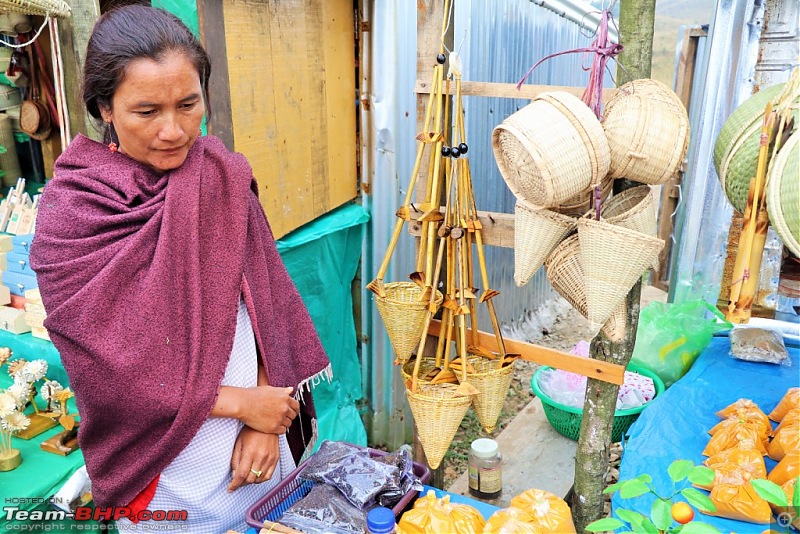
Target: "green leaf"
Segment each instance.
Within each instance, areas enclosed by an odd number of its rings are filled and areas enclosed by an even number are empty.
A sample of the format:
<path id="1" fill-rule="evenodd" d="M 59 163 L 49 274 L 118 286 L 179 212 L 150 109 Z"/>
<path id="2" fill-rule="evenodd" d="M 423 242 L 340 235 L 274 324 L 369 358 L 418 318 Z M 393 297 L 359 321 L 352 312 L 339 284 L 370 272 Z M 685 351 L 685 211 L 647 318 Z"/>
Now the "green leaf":
<path id="1" fill-rule="evenodd" d="M 645 483 L 652 483 L 652 477 L 648 474 L 645 473 L 638 476 L 635 478 Z"/>
<path id="2" fill-rule="evenodd" d="M 591 523 L 585 527 L 585 530 L 591 532 L 598 532 L 613 531 L 617 529 L 626 526 L 622 522 L 614 518 L 605 518 L 598 520 Z"/>
<path id="3" fill-rule="evenodd" d="M 692 468 L 692 469 L 688 474 L 688 479 L 691 483 L 704 486 L 713 483 L 715 476 L 714 470 L 704 466 L 699 465 Z"/>
<path id="4" fill-rule="evenodd" d="M 612 493 L 618 490 L 624 483 L 624 481 L 622 482 L 618 482 L 614 484 L 608 486 L 603 490 L 602 494 L 607 494 Z"/>
<path id="5" fill-rule="evenodd" d="M 716 507 L 713 502 L 709 499 L 707 495 L 693 488 L 684 488 L 680 493 L 692 506 L 706 512 L 716 512 Z"/>
<path id="6" fill-rule="evenodd" d="M 715 527 L 706 523 L 701 522 L 697 521 L 692 521 L 682 526 L 680 533 L 683 534 L 721 534 L 721 531 Z"/>
<path id="7" fill-rule="evenodd" d="M 800 509 L 800 477 L 798 477 L 795 482 L 794 487 L 794 491 L 792 505 L 796 511 Z"/>
<path id="8" fill-rule="evenodd" d="M 754 479 L 749 482 L 755 489 L 758 495 L 760 496 L 768 502 L 783 507 L 788 506 L 788 500 L 786 495 L 782 488 L 776 484 L 768 480 L 762 479 Z"/>
<path id="9" fill-rule="evenodd" d="M 653 523 L 650 519 L 646 518 L 641 523 L 642 530 L 641 531 L 647 534 L 660 534 L 660 532 Z"/>
<path id="10" fill-rule="evenodd" d="M 643 514 L 629 510 L 625 509 L 615 510 L 616 515 L 621 519 L 629 523 L 635 527 L 641 527 L 642 522 L 647 518 Z"/>
<path id="11" fill-rule="evenodd" d="M 686 478 L 687 476 L 694 466 L 694 462 L 687 460 L 675 460 L 668 468 L 668 473 L 673 482 L 677 483 Z"/>
<path id="12" fill-rule="evenodd" d="M 626 499 L 638 497 L 647 493 L 650 491 L 647 485 L 639 479 L 632 479 L 625 482 L 620 489 L 620 498 Z"/>
<path id="13" fill-rule="evenodd" d="M 653 502 L 650 515 L 655 526 L 661 531 L 667 530 L 672 525 L 671 504 L 664 499 L 658 498 Z"/>

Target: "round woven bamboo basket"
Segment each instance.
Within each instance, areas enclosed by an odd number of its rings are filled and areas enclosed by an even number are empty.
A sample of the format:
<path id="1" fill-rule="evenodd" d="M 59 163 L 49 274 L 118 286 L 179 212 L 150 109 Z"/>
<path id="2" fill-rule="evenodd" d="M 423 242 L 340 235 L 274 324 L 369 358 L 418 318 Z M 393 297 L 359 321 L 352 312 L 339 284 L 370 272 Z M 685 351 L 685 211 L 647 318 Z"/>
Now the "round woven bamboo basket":
<path id="1" fill-rule="evenodd" d="M 770 164 L 766 192 L 766 201 L 770 222 L 787 247 L 796 257 L 800 257 L 800 178 L 798 178 L 798 169 L 800 169 L 800 130 L 797 130 L 787 141 Z"/>
<path id="2" fill-rule="evenodd" d="M 552 252 L 545 261 L 546 274 L 553 288 L 564 298 L 580 313 L 585 317 L 588 317 L 585 282 L 585 275 L 581 263 L 579 238 L 576 232 L 562 241 Z M 606 336 L 613 341 L 620 341 L 625 336 L 626 312 L 624 302 L 612 314 L 601 329 Z"/>
<path id="3" fill-rule="evenodd" d="M 601 217 L 609 223 L 626 228 L 652 236 L 657 235 L 657 214 L 652 192 L 650 186 L 641 186 L 628 189 L 619 194 L 615 195 L 601 207 Z"/>
<path id="4" fill-rule="evenodd" d="M 586 212 L 592 209 L 594 205 L 594 187 L 591 187 L 572 198 L 567 200 L 561 205 L 551 209 L 562 214 L 577 217 L 583 216 Z M 601 203 L 604 203 L 611 193 L 613 187 L 614 179 L 608 174 L 601 183 Z"/>
<path id="5" fill-rule="evenodd" d="M 560 205 L 604 178 L 607 172 L 609 159 L 608 146 L 598 120 L 585 104 L 570 93 L 553 92 L 540 94 L 527 106 L 508 117 L 494 129 L 492 139 L 494 153 L 500 172 L 510 189 L 518 198 L 538 207 L 548 208 Z"/>
<path id="6" fill-rule="evenodd" d="M 610 174 L 615 178 L 626 178 L 648 184 L 656 185 L 664 183 L 677 173 L 687 153 L 689 138 L 689 121 L 685 108 L 675 93 L 662 83 L 649 79 L 641 79 L 622 85 L 605 106 L 603 124 L 611 154 Z"/>
<path id="7" fill-rule="evenodd" d="M 71 8 L 69 4 L 62 0 L 0 0 L 0 11 L 5 12 L 44 16 L 49 15 L 53 17 L 69 17 L 71 13 Z"/>
<path id="8" fill-rule="evenodd" d="M 546 257 L 565 235 L 576 228 L 576 219 L 556 212 L 543 209 L 536 209 L 526 204 L 522 201 L 517 201 L 515 208 L 515 221 L 514 250 L 515 266 L 514 279 L 517 286 L 524 286 L 542 265 Z"/>
<path id="9" fill-rule="evenodd" d="M 434 469 L 439 466 L 453 439 L 459 426 L 472 402 L 472 396 L 454 396 L 457 386 L 453 384 L 441 385 L 420 385 L 417 394 L 407 388 L 406 393 L 410 408 L 415 421 L 417 432 L 430 468 Z"/>
<path id="10" fill-rule="evenodd" d="M 467 372 L 467 381 L 480 392 L 472 398 L 472 406 L 485 432 L 490 433 L 494 430 L 513 378 L 515 361 L 499 369 L 497 367 L 497 362 L 477 355 L 470 355 L 468 360 L 475 372 Z M 456 372 L 457 378 L 461 379 L 461 375 Z"/>
<path id="11" fill-rule="evenodd" d="M 759 91 L 743 102 L 728 118 L 720 131 L 715 144 L 713 158 L 715 167 L 725 193 L 734 208 L 742 214 L 745 210 L 751 179 L 755 176 L 759 150 L 761 129 L 766 104 L 777 99 L 784 90 L 785 84 L 779 84 Z"/>
<path id="12" fill-rule="evenodd" d="M 374 297 L 379 312 L 383 320 L 397 359 L 402 362 L 408 360 L 417 348 L 423 331 L 427 310 L 428 300 L 420 300 L 423 294 L 420 286 L 412 282 L 393 282 L 385 285 L 386 296 L 382 297 L 378 295 Z M 435 302 L 437 307 L 443 302 L 443 295 L 437 290 Z"/>
<path id="13" fill-rule="evenodd" d="M 626 295 L 647 269 L 654 264 L 664 244 L 663 240 L 638 232 L 602 221 L 586 218 L 578 219 L 578 232 L 581 254 L 581 261 L 584 271 L 587 306 L 587 317 L 593 330 L 597 333 L 625 299 Z"/>

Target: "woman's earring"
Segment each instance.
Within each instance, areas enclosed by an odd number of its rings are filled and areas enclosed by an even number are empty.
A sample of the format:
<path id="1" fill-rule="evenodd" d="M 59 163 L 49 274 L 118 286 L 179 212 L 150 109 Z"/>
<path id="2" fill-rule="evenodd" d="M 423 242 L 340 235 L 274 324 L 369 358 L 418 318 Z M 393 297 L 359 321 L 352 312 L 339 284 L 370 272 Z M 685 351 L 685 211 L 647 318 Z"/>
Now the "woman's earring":
<path id="1" fill-rule="evenodd" d="M 118 145 L 112 141 L 112 142 L 109 143 L 108 146 L 109 151 L 113 153 L 118 151 Z"/>
<path id="2" fill-rule="evenodd" d="M 116 133 L 114 129 L 113 122 L 107 120 L 109 127 L 109 131 L 108 133 L 111 140 L 107 145 L 110 152 L 114 153 L 118 151 L 118 144 L 114 141 L 115 133 Z"/>

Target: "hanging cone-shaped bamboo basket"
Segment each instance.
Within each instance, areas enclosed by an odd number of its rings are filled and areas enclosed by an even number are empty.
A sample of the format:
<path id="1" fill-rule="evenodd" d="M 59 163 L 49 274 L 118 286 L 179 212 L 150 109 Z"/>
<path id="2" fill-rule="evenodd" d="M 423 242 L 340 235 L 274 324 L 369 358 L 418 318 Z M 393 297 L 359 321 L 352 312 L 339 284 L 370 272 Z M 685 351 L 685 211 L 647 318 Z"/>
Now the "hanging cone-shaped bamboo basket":
<path id="1" fill-rule="evenodd" d="M 664 244 L 663 240 L 625 228 L 592 219 L 585 218 L 578 221 L 578 233 L 581 251 L 581 262 L 584 269 L 588 317 L 591 330 L 597 332 L 623 301 L 630 290 L 641 276 L 656 260 Z"/>
<path id="2" fill-rule="evenodd" d="M 472 398 L 472 406 L 484 430 L 488 433 L 493 432 L 510 387 L 514 372 L 514 361 L 498 370 L 496 361 L 479 356 L 471 355 L 468 360 L 475 372 L 467 372 L 467 381 L 480 392 Z M 462 376 L 457 373 L 458 378 Z"/>
<path id="3" fill-rule="evenodd" d="M 585 317 L 588 317 L 585 282 L 585 274 L 581 263 L 579 238 L 576 232 L 562 241 L 545 260 L 545 265 L 547 276 L 553 288 L 563 297 L 580 313 Z M 615 309 L 615 310 L 603 326 L 602 331 L 611 341 L 621 341 L 625 335 L 626 313 L 624 302 Z"/>
<path id="4" fill-rule="evenodd" d="M 406 390 L 407 398 L 416 424 L 417 432 L 430 468 L 435 469 L 439 466 L 453 439 L 472 401 L 472 396 L 458 396 L 454 395 L 457 386 L 450 384 L 445 385 L 420 385 L 417 393 Z"/>
<path id="5" fill-rule="evenodd" d="M 568 216 L 542 209 L 536 209 L 518 200 L 515 207 L 515 227 L 514 244 L 515 266 L 514 280 L 517 286 L 524 286 L 542 265 L 546 257 L 565 236 L 576 227 L 576 220 Z"/>
<path id="6" fill-rule="evenodd" d="M 628 189 L 621 193 L 614 196 L 604 204 L 601 210 L 601 216 L 606 222 L 642 233 L 651 236 L 657 236 L 657 215 L 652 192 L 650 186 L 640 186 Z"/>
<path id="7" fill-rule="evenodd" d="M 397 359 L 401 362 L 408 360 L 416 349 L 424 327 L 428 304 L 427 300 L 420 300 L 423 295 L 423 288 L 412 282 L 393 282 L 385 285 L 385 297 L 375 295 L 375 301 L 379 312 L 383 320 Z M 435 302 L 437 308 L 441 305 L 443 298 L 441 292 L 437 291 Z"/>
<path id="8" fill-rule="evenodd" d="M 574 197 L 566 201 L 560 206 L 553 208 L 553 211 L 566 215 L 577 217 L 583 216 L 588 211 L 594 207 L 594 188 L 590 188 L 583 191 Z M 604 203 L 611 193 L 613 187 L 614 179 L 608 174 L 601 183 L 601 203 Z"/>

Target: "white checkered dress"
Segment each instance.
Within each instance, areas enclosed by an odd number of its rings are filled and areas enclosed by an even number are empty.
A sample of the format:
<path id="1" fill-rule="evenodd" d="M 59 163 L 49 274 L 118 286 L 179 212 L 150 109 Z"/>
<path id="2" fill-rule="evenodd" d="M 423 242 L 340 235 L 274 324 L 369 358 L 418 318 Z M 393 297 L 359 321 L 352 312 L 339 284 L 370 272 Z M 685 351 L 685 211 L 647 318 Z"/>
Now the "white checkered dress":
<path id="1" fill-rule="evenodd" d="M 228 418 L 208 418 L 190 443 L 161 474 L 154 497 L 148 506 L 148 510 L 187 510 L 188 526 L 184 531 L 194 534 L 217 534 L 232 530 L 242 532 L 247 529 L 244 519 L 246 510 L 295 468 L 294 462 L 285 435 L 280 437 L 280 460 L 271 480 L 258 484 L 244 486 L 229 494 L 227 489 L 232 477 L 230 461 L 235 441 L 243 425 L 240 421 Z M 241 387 L 254 387 L 257 383 L 257 354 L 252 325 L 244 301 L 240 299 L 235 337 L 229 363 L 221 385 Z M 151 532 L 158 526 L 154 521 L 149 525 L 122 520 L 118 522 L 118 529 L 127 532 Z M 168 525 L 177 527 L 178 523 L 160 522 L 162 528 Z"/>

